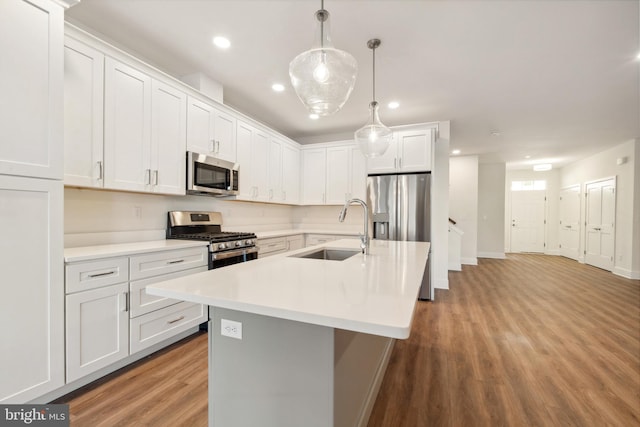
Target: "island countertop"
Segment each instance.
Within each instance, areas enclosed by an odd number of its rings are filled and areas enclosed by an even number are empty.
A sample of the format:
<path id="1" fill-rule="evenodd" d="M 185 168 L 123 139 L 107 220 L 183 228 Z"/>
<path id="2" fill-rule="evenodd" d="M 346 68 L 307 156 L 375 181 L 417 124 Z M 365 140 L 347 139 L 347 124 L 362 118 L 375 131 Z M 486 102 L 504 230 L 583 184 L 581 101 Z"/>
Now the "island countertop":
<path id="1" fill-rule="evenodd" d="M 404 339 L 409 336 L 414 311 L 428 255 L 430 243 L 424 242 L 407 242 L 371 240 L 370 255 L 357 254 L 343 261 L 298 258 L 294 255 L 310 252 L 310 247 L 266 258 L 216 269 L 150 285 L 146 289 L 149 294 L 306 323 L 395 338 Z M 313 249 L 323 248 L 359 249 L 359 241 L 344 239 L 317 246 Z"/>

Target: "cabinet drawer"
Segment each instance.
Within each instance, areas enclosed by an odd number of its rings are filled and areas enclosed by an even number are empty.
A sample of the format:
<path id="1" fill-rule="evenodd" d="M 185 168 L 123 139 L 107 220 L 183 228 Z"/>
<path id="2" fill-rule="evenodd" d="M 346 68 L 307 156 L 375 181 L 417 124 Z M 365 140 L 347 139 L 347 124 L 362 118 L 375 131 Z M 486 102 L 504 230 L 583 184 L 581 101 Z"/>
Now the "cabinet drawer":
<path id="1" fill-rule="evenodd" d="M 257 243 L 259 250 L 259 258 L 283 252 L 287 250 L 287 243 L 285 237 L 279 238 L 259 239 Z"/>
<path id="2" fill-rule="evenodd" d="M 142 255 L 130 256 L 130 280 L 136 280 L 175 272 L 208 265 L 207 254 L 207 246 L 198 247 L 167 251 L 158 252 Z"/>
<path id="3" fill-rule="evenodd" d="M 180 302 L 180 303 L 140 316 L 130 320 L 130 350 L 132 354 L 162 341 L 172 336 L 196 326 L 208 320 L 207 310 L 207 306 L 186 302 Z"/>
<path id="4" fill-rule="evenodd" d="M 196 268 L 164 275 L 160 277 L 156 277 L 130 282 L 130 317 L 133 318 L 174 304 L 178 303 L 178 300 L 152 295 L 146 294 L 146 286 L 152 284 L 167 280 L 176 278 L 204 271 L 207 271 L 207 266 Z"/>
<path id="5" fill-rule="evenodd" d="M 79 291 L 92 289 L 124 282 L 128 281 L 129 269 L 128 258 L 123 257 L 111 258 L 85 262 L 71 263 L 66 265 L 65 270 L 65 285 L 67 294 Z"/>

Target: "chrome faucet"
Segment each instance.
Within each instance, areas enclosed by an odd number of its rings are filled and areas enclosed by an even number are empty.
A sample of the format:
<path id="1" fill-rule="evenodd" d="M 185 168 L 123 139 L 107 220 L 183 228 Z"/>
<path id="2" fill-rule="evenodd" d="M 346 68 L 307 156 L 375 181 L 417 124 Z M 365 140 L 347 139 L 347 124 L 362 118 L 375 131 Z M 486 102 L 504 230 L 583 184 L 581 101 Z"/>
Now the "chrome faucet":
<path id="1" fill-rule="evenodd" d="M 353 203 L 357 203 L 361 205 L 363 209 L 364 213 L 364 234 L 360 236 L 362 253 L 366 255 L 369 254 L 369 248 L 368 221 L 369 223 L 368 214 L 368 208 L 366 203 L 362 199 L 354 198 L 347 201 L 343 207 L 339 215 L 339 221 L 343 222 L 346 216 L 347 210 L 349 206 Z"/>

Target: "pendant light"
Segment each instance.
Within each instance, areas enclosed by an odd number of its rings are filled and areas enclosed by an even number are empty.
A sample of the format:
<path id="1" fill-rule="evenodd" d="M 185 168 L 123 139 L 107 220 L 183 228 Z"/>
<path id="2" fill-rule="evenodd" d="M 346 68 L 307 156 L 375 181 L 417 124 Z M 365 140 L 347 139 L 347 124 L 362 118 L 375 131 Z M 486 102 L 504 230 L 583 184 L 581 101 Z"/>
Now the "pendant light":
<path id="1" fill-rule="evenodd" d="M 347 52 L 335 48 L 331 41 L 329 23 L 329 12 L 324 9 L 324 0 L 321 0 L 321 9 L 314 14 L 318 22 L 315 42 L 311 49 L 300 54 L 293 59 L 289 66 L 289 72 L 292 85 L 298 97 L 310 112 L 319 116 L 327 116 L 335 113 L 341 109 L 348 99 L 354 87 L 357 74 L 357 63 L 354 57 Z"/>
<path id="2" fill-rule="evenodd" d="M 392 131 L 380 121 L 378 110 L 379 106 L 375 99 L 375 49 L 379 47 L 382 42 L 378 39 L 372 39 L 367 42 L 368 48 L 372 49 L 373 55 L 373 100 L 370 104 L 370 114 L 368 122 L 361 128 L 355 132 L 355 138 L 358 144 L 360 151 L 367 157 L 375 157 L 380 156 L 386 152 L 392 140 Z"/>

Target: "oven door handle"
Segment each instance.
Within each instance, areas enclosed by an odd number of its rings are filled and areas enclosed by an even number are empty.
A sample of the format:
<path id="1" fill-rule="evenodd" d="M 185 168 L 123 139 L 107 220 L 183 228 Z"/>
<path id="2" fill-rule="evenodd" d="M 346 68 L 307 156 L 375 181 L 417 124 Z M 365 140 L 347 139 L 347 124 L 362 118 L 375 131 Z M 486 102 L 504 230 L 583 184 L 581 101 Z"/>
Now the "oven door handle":
<path id="1" fill-rule="evenodd" d="M 221 260 L 233 257 L 241 256 L 247 254 L 257 253 L 258 249 L 255 247 L 251 247 L 247 248 L 243 248 L 235 250 L 218 253 L 212 253 L 212 260 Z"/>

